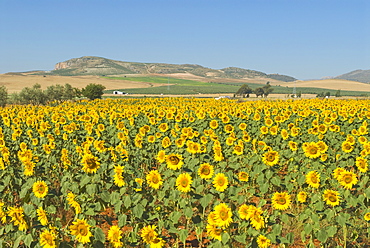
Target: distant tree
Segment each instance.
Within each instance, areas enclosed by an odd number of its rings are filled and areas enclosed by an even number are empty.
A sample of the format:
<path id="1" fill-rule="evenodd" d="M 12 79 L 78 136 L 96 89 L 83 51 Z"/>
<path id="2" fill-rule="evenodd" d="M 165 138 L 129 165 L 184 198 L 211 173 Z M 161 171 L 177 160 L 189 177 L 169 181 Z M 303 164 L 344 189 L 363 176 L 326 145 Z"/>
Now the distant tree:
<path id="1" fill-rule="evenodd" d="M 47 96 L 49 101 L 62 101 L 71 100 L 81 95 L 80 90 L 76 88 L 74 88 L 69 84 L 65 84 L 64 86 L 60 85 L 56 84 L 58 85 L 52 85 L 46 88 L 45 93 Z"/>
<path id="2" fill-rule="evenodd" d="M 82 89 L 82 95 L 90 99 L 91 100 L 97 99 L 101 99 L 102 94 L 103 96 L 103 91 L 106 87 L 100 84 L 90 84 L 88 85 Z"/>
<path id="3" fill-rule="evenodd" d="M 326 92 L 325 95 L 325 97 L 330 97 L 331 95 L 331 93 L 330 92 Z"/>
<path id="4" fill-rule="evenodd" d="M 1 107 L 5 107 L 7 103 L 8 98 L 8 94 L 7 90 L 5 86 L 1 86 L 0 89 L 0 105 Z"/>
<path id="5" fill-rule="evenodd" d="M 301 98 L 302 94 L 302 93 L 303 92 L 299 91 L 296 96 L 298 97 L 296 98 Z"/>
<path id="6" fill-rule="evenodd" d="M 335 97 L 341 97 L 341 90 L 337 90 L 336 94 L 335 92 Z"/>
<path id="7" fill-rule="evenodd" d="M 251 93 L 253 93 L 253 91 L 247 84 L 243 84 L 236 93 L 236 95 L 237 95 L 241 96 L 240 95 L 248 98 Z"/>
<path id="8" fill-rule="evenodd" d="M 321 97 L 325 97 L 325 96 L 324 92 L 319 92 L 321 93 L 318 93 L 316 97 L 320 98 Z"/>
<path id="9" fill-rule="evenodd" d="M 254 94 L 255 92 L 257 99 L 258 97 L 259 96 L 263 96 L 264 95 L 264 91 L 263 88 L 257 88 L 254 90 Z"/>
<path id="10" fill-rule="evenodd" d="M 14 94 L 12 99 L 13 103 L 20 104 L 24 104 L 41 105 L 45 104 L 48 100 L 48 98 L 41 88 L 41 84 L 36 84 L 31 87 L 32 88 L 27 87 L 23 88 L 18 94 Z"/>
<path id="11" fill-rule="evenodd" d="M 263 96 L 266 97 L 273 91 L 273 88 L 271 88 L 270 82 L 267 82 L 265 86 L 262 87 L 263 91 Z"/>

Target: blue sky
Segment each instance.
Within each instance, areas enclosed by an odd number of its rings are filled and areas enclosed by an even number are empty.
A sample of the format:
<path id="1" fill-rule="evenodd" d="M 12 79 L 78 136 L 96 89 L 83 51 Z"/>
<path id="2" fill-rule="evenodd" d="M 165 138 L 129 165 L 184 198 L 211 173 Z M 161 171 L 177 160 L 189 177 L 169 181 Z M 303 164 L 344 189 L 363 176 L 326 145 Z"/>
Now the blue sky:
<path id="1" fill-rule="evenodd" d="M 370 69 L 370 1 L 365 0 L 185 0 L 37 0 L 0 0 L 0 74 L 12 71 L 49 70 L 53 69 L 55 63 L 83 56 L 99 56 L 111 59 L 134 62 L 155 62 L 181 64 L 192 63 L 215 69 L 233 66 L 265 72 L 289 75 L 301 79 L 314 79 L 330 76 L 335 76 L 358 69 Z"/>

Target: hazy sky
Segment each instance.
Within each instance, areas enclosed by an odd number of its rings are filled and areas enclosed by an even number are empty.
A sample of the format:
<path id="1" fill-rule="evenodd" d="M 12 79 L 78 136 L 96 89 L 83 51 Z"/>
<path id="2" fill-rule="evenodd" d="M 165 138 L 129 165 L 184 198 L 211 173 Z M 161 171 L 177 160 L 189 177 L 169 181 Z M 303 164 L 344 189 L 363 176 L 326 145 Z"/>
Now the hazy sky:
<path id="1" fill-rule="evenodd" d="M 370 69 L 370 0 L 177 0 L 4 0 L 0 0 L 0 73 L 15 71 L 42 70 L 52 70 L 55 63 L 83 56 L 97 56 L 131 62 L 156 62 L 182 64 L 189 63 L 216 69 L 232 66 L 261 71 L 267 73 L 276 73 L 288 75 L 301 79 L 312 79 L 338 75 L 358 69 Z"/>

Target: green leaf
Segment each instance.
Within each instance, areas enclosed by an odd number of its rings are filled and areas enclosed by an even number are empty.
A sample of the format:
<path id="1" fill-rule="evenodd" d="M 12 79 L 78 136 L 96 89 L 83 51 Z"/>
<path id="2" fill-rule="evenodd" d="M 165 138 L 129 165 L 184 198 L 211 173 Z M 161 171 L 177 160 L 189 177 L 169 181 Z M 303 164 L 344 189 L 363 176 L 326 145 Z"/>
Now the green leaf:
<path id="1" fill-rule="evenodd" d="M 107 191 L 103 191 L 100 195 L 101 198 L 104 202 L 109 203 L 110 201 L 110 195 Z"/>
<path id="2" fill-rule="evenodd" d="M 117 192 L 112 192 L 110 196 L 111 204 L 113 204 L 113 205 L 120 201 L 120 194 Z"/>
<path id="3" fill-rule="evenodd" d="M 337 227 L 335 226 L 329 226 L 327 229 L 327 233 L 329 237 L 333 237 L 337 232 Z"/>
<path id="4" fill-rule="evenodd" d="M 29 234 L 27 234 L 23 241 L 24 241 L 24 242 L 27 247 L 31 247 L 30 246 L 33 240 L 32 236 L 29 232 Z"/>
<path id="5" fill-rule="evenodd" d="M 271 183 L 274 185 L 278 186 L 282 183 L 281 182 L 280 178 L 276 177 L 274 177 L 271 179 Z"/>
<path id="6" fill-rule="evenodd" d="M 81 188 L 82 187 L 86 185 L 90 182 L 91 178 L 89 175 L 84 175 L 81 180 L 79 184 Z"/>
<path id="7" fill-rule="evenodd" d="M 125 195 L 123 198 L 123 202 L 125 207 L 128 208 L 131 206 L 132 200 L 131 202 L 131 197 L 129 195 Z"/>
<path id="8" fill-rule="evenodd" d="M 223 244 L 227 244 L 230 239 L 230 235 L 226 232 L 223 232 L 221 236 L 222 240 L 221 238 Z"/>
<path id="9" fill-rule="evenodd" d="M 96 184 L 90 184 L 86 186 L 86 192 L 91 196 L 95 194 L 96 192 L 96 188 L 97 188 Z"/>
<path id="10" fill-rule="evenodd" d="M 104 233 L 101 228 L 97 227 L 95 229 L 94 238 L 99 241 L 103 243 L 105 242 L 105 237 Z"/>
<path id="11" fill-rule="evenodd" d="M 179 234 L 180 242 L 181 240 L 184 244 L 188 236 L 188 230 L 186 229 L 181 229 L 180 231 L 179 229 L 179 233 L 178 231 Z"/>
<path id="12" fill-rule="evenodd" d="M 281 220 L 286 224 L 290 223 L 289 222 L 289 216 L 286 214 L 282 214 L 281 216 Z"/>
<path id="13" fill-rule="evenodd" d="M 306 235 L 309 235 L 311 233 L 312 229 L 312 225 L 310 223 L 306 223 L 308 224 L 305 224 L 304 229 Z"/>
<path id="14" fill-rule="evenodd" d="M 186 207 L 184 211 L 184 213 L 186 217 L 191 218 L 193 214 L 193 211 L 191 207 Z"/>
<path id="15" fill-rule="evenodd" d="M 213 198 L 213 195 L 209 194 L 206 195 L 200 199 L 200 203 L 203 208 L 206 208 L 210 203 Z"/>
<path id="16" fill-rule="evenodd" d="M 23 240 L 24 236 L 25 235 L 19 235 L 17 239 L 15 241 L 13 245 L 13 248 L 18 248 L 21 241 Z"/>
<path id="17" fill-rule="evenodd" d="M 56 209 L 54 205 L 50 205 L 46 208 L 46 212 L 51 214 L 55 214 L 56 213 Z"/>
<path id="18" fill-rule="evenodd" d="M 234 237 L 237 242 L 244 244 L 246 244 L 246 234 L 244 233 L 240 235 L 237 235 Z"/>
<path id="19" fill-rule="evenodd" d="M 135 217 L 140 218 L 141 218 L 144 210 L 143 206 L 140 204 L 138 204 L 132 208 L 132 211 Z"/>
<path id="20" fill-rule="evenodd" d="M 124 214 L 120 214 L 118 217 L 118 223 L 119 227 L 122 227 L 126 225 L 127 216 Z"/>
<path id="21" fill-rule="evenodd" d="M 317 239 L 323 243 L 325 243 L 328 237 L 328 235 L 326 231 L 322 229 L 320 229 L 317 234 Z"/>

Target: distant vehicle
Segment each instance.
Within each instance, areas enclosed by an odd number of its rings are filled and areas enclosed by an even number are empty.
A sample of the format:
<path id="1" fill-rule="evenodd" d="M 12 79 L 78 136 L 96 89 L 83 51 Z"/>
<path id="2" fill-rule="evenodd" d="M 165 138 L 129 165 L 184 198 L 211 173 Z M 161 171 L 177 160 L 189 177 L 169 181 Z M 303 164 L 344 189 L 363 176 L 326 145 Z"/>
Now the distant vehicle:
<path id="1" fill-rule="evenodd" d="M 122 95 L 127 95 L 129 94 L 124 92 L 118 91 L 113 91 L 113 94 Z"/>
<path id="2" fill-rule="evenodd" d="M 232 97 L 228 96 L 221 96 L 214 99 L 219 100 L 225 98 L 229 99 Z"/>

